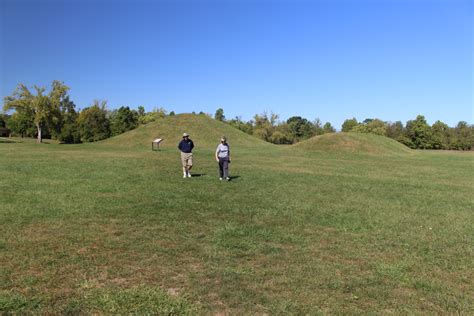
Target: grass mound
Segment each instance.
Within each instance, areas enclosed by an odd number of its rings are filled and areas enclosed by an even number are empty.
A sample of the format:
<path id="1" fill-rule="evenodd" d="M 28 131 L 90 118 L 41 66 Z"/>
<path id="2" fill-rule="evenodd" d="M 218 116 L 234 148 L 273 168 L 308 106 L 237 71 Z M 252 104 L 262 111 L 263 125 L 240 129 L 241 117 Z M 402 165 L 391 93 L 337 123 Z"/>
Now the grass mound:
<path id="1" fill-rule="evenodd" d="M 337 151 L 353 153 L 383 154 L 388 155 L 397 155 L 410 153 L 412 150 L 400 143 L 392 139 L 382 136 L 372 134 L 350 133 L 331 133 L 333 134 L 328 134 L 317 136 L 293 145 L 295 148 L 299 148 L 310 151 Z"/>
<path id="2" fill-rule="evenodd" d="M 212 148 L 217 145 L 221 136 L 225 135 L 231 145 L 237 145 L 241 147 L 273 146 L 272 145 L 245 133 L 227 124 L 212 119 L 204 115 L 184 114 L 173 116 L 169 116 L 164 118 L 140 127 L 136 129 L 106 140 L 100 143 L 112 145 L 119 147 L 140 148 L 149 149 L 153 139 L 160 138 L 165 139 L 159 147 L 176 147 L 182 136 L 183 132 L 187 132 L 193 141 L 202 148 Z"/>

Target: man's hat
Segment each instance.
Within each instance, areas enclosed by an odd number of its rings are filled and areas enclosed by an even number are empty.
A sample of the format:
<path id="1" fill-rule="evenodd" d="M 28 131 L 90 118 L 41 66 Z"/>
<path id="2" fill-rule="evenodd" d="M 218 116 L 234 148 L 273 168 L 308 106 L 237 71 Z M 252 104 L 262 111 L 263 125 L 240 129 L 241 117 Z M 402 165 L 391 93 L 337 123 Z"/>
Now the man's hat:
<path id="1" fill-rule="evenodd" d="M 183 137 L 188 137 L 190 135 L 187 133 L 183 133 Z"/>

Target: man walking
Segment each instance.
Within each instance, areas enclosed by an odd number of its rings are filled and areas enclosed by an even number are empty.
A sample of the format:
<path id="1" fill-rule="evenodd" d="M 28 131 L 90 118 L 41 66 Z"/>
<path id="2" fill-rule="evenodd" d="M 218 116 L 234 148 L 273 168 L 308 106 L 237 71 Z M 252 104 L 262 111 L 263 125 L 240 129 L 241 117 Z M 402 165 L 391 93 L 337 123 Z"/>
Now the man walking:
<path id="1" fill-rule="evenodd" d="M 189 138 L 189 134 L 185 133 L 183 135 L 183 139 L 179 142 L 178 148 L 181 152 L 181 160 L 183 168 L 183 178 L 191 178 L 191 176 L 190 171 L 193 165 L 193 156 L 192 151 L 194 147 L 193 141 Z"/>

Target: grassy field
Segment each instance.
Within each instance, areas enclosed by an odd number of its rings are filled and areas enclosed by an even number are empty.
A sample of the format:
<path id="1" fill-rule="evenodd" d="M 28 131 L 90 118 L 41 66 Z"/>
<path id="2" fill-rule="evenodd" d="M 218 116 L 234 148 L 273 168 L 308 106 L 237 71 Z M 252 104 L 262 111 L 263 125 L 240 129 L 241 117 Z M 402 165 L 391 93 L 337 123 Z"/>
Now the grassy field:
<path id="1" fill-rule="evenodd" d="M 138 313 L 185 314 L 230 313 L 234 314 L 325 313 L 451 313 L 474 314 L 474 153 L 418 152 L 405 149 L 383 137 L 342 134 L 310 140 L 297 146 L 277 146 L 265 143 L 206 117 L 176 115 L 97 144 L 61 145 L 53 143 L 37 145 L 30 141 L 2 142 L 0 148 L 0 312 L 65 313 Z M 183 131 L 189 132 L 196 144 L 194 177 L 183 180 L 176 146 Z M 221 133 L 226 134 L 232 147 L 231 182 L 219 182 L 213 152 Z M 166 138 L 160 152 L 152 152 L 150 141 L 157 136 Z"/>

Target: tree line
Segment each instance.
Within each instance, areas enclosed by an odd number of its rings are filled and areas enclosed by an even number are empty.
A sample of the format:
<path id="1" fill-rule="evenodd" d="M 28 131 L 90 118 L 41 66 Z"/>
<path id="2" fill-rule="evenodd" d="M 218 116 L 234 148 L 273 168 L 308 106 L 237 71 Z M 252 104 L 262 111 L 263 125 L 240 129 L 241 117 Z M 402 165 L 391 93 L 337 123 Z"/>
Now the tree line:
<path id="1" fill-rule="evenodd" d="M 56 139 L 64 143 L 75 143 L 99 141 L 120 134 L 169 115 L 175 115 L 174 111 L 168 112 L 161 107 L 147 113 L 142 105 L 135 110 L 127 106 L 122 106 L 114 110 L 107 109 L 107 101 L 94 100 L 91 105 L 81 110 L 77 110 L 75 105 L 68 94 L 70 88 L 59 81 L 53 81 L 48 93 L 45 87 L 34 86 L 33 92 L 24 85 L 20 83 L 12 94 L 4 99 L 4 111 L 15 110 L 12 115 L 0 114 L 0 127 L 9 127 L 13 136 L 36 137 L 39 143 L 44 138 Z M 396 140 L 414 149 L 433 149 L 474 150 L 474 126 L 462 121 L 452 128 L 439 120 L 430 126 L 423 115 L 418 115 L 416 119 L 405 122 L 388 122 L 377 119 L 366 119 L 359 123 L 356 118 L 346 119 L 341 127 L 342 132 L 370 133 L 385 136 Z M 330 122 L 323 123 L 317 117 L 313 122 L 300 116 L 293 116 L 284 121 L 279 121 L 279 116 L 274 113 L 256 114 L 250 121 L 245 121 L 238 117 L 226 119 L 223 108 L 218 108 L 213 119 L 224 122 L 244 132 L 275 144 L 292 144 L 316 136 L 337 131 Z M 211 116 L 200 111 L 199 115 Z"/>
<path id="2" fill-rule="evenodd" d="M 330 122 L 322 123 L 320 119 L 316 118 L 313 122 L 299 116 L 294 116 L 285 121 L 279 121 L 279 116 L 273 112 L 269 114 L 265 112 L 261 114 L 256 114 L 250 121 L 243 121 L 240 116 L 233 119 L 226 120 L 221 108 L 217 110 L 214 119 L 225 122 L 238 129 L 272 143 L 279 144 L 291 144 L 318 135 L 329 133 L 333 133 L 336 131 Z"/>
<path id="3" fill-rule="evenodd" d="M 114 110 L 107 110 L 107 101 L 94 100 L 91 105 L 79 111 L 68 94 L 69 88 L 60 81 L 53 81 L 50 90 L 46 94 L 46 88 L 35 86 L 33 92 L 23 84 L 19 84 L 12 94 L 4 98 L 3 111 L 15 110 L 12 115 L 4 114 L 0 115 L 0 127 L 6 127 L 10 129 L 13 136 L 28 137 L 36 137 L 38 142 L 42 142 L 43 138 L 56 139 L 64 143 L 71 143 L 92 142 L 101 140 L 124 133 L 137 127 L 141 124 L 146 124 L 168 115 L 174 115 L 174 112 L 167 113 L 163 108 L 156 108 L 150 112 L 145 112 L 144 106 L 139 106 L 137 110 L 130 109 L 127 105 Z"/>
<path id="4" fill-rule="evenodd" d="M 423 115 L 419 115 L 413 120 L 407 121 L 405 125 L 400 121 L 388 122 L 377 119 L 366 119 L 359 123 L 356 118 L 346 119 L 340 128 L 342 132 L 370 133 L 385 136 L 396 140 L 413 149 L 438 149 L 461 150 L 474 150 L 474 125 L 470 125 L 464 121 L 460 121 L 455 127 L 451 127 L 439 120 L 430 126 Z M 300 116 L 294 116 L 284 121 L 278 121 L 278 115 L 273 113 L 269 114 L 265 113 L 255 115 L 250 121 L 244 121 L 239 117 L 226 121 L 223 108 L 219 108 L 216 112 L 214 118 L 227 123 L 249 134 L 254 135 L 266 141 L 278 144 L 291 144 L 319 135 L 336 132 L 334 128 L 328 121 L 324 125 L 318 118 L 312 121 Z"/>
<path id="5" fill-rule="evenodd" d="M 419 115 L 413 120 L 408 120 L 404 126 L 401 121 L 393 122 L 387 122 L 377 119 L 367 119 L 362 122 L 358 122 L 355 118 L 349 119 L 344 122 L 342 126 L 342 131 L 348 132 L 371 133 L 388 137 L 398 141 L 413 149 L 433 149 L 466 150 L 474 150 L 474 125 L 470 125 L 465 121 L 461 121 L 454 127 L 450 127 L 442 121 L 438 120 L 430 126 L 423 115 Z"/>

